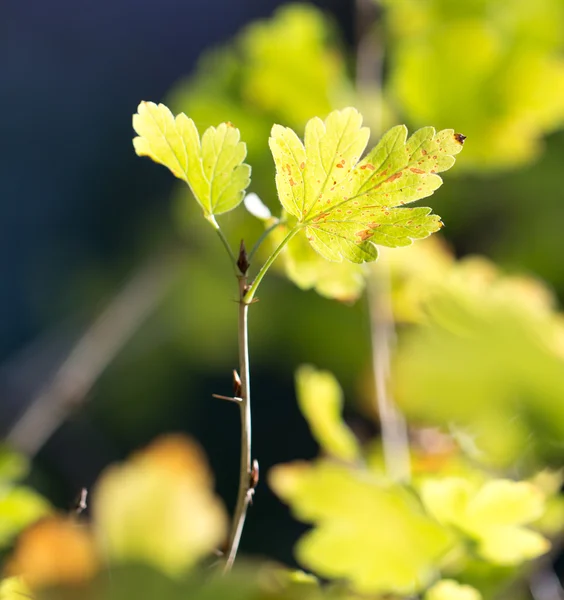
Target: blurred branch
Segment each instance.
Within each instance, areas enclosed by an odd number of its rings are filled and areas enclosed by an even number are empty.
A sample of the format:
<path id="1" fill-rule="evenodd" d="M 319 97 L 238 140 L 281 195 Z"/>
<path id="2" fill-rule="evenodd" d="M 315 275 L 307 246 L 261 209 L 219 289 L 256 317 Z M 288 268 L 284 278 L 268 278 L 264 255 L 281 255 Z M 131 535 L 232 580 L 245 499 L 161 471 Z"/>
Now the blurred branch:
<path id="1" fill-rule="evenodd" d="M 386 257 L 381 254 L 378 261 L 371 269 L 368 276 L 368 301 L 371 324 L 371 332 L 373 372 L 377 402 L 377 408 L 380 419 L 383 448 L 386 469 L 389 476 L 396 481 L 409 481 L 411 475 L 408 431 L 405 419 L 396 406 L 389 391 L 391 349 L 395 342 L 395 329 L 391 298 L 389 265 L 386 261 Z"/>
<path id="2" fill-rule="evenodd" d="M 73 410 L 82 403 L 102 373 L 159 303 L 177 271 L 178 261 L 176 256 L 167 255 L 154 260 L 137 271 L 82 336 L 57 371 L 52 379 L 37 395 L 7 435 L 6 442 L 13 448 L 29 456 L 34 456 Z"/>

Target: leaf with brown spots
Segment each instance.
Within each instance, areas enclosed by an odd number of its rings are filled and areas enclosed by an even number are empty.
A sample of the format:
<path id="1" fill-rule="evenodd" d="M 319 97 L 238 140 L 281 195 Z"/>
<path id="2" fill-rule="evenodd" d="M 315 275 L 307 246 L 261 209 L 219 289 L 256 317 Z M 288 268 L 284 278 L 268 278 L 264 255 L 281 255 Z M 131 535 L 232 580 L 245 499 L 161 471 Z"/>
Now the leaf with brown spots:
<path id="1" fill-rule="evenodd" d="M 443 183 L 438 173 L 450 168 L 455 162 L 454 157 L 461 149 L 465 137 L 450 130 L 436 131 L 431 127 L 422 128 L 407 139 L 407 128 L 402 125 L 394 127 L 384 135 L 376 147 L 360 160 L 368 141 L 369 130 L 362 126 L 362 116 L 355 108 L 332 112 L 324 122 L 316 117 L 306 124 L 304 145 L 292 129 L 274 125 L 269 143 L 276 166 L 276 182 L 280 200 L 285 210 L 295 217 L 312 247 L 328 260 L 339 262 L 344 258 L 355 263 L 374 261 L 377 257 L 376 244 L 393 247 L 410 245 L 413 240 L 424 238 L 441 228 L 441 219 L 428 208 L 397 208 L 432 194 Z"/>

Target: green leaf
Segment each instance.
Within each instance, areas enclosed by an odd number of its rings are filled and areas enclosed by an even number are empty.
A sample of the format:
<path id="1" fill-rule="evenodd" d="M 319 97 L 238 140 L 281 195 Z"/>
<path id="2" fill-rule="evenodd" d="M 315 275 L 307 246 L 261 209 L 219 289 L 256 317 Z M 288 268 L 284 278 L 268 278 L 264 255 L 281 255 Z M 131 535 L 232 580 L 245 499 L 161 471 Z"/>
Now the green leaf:
<path id="1" fill-rule="evenodd" d="M 156 162 L 165 166 L 177 177 L 187 183 L 204 212 L 205 217 L 216 227 L 214 216 L 227 212 L 235 208 L 243 200 L 244 192 L 250 181 L 250 167 L 242 162 L 246 155 L 246 146 L 240 139 L 239 131 L 229 123 L 221 123 L 217 128 L 211 127 L 204 132 L 201 141 L 194 122 L 183 113 L 174 117 L 168 108 L 162 104 L 157 105 L 151 102 L 141 102 L 137 113 L 133 117 L 133 127 L 138 135 L 133 141 L 136 152 L 139 156 L 147 156 Z"/>
<path id="2" fill-rule="evenodd" d="M 296 380 L 297 396 L 300 409 L 307 421 L 314 437 L 325 452 L 344 461 L 355 461 L 360 457 L 361 453 L 358 442 L 354 434 L 344 423 L 341 416 L 343 401 L 343 393 L 335 377 L 329 371 L 320 371 L 309 365 L 302 365 L 296 373 Z"/>
<path id="3" fill-rule="evenodd" d="M 276 166 L 276 183 L 280 200 L 285 210 L 296 218 L 313 248 L 328 260 L 340 262 L 343 258 L 356 263 L 372 261 L 377 257 L 376 244 L 393 247 L 410 245 L 414 239 L 422 239 L 441 227 L 439 216 L 429 214 L 430 208 L 395 208 L 432 194 L 443 182 L 437 174 L 454 165 L 454 157 L 461 149 L 464 138 L 449 130 L 436 133 L 432 126 L 419 130 L 408 139 L 406 126 L 397 126 L 384 135 L 377 146 L 359 163 L 368 140 L 369 130 L 362 126 L 362 116 L 355 108 L 331 112 L 324 122 L 316 116 L 307 123 L 305 133 L 305 147 L 292 129 L 276 125 L 272 128 L 270 146 Z"/>
<path id="4" fill-rule="evenodd" d="M 365 594 L 388 592 L 410 595 L 423 588 L 429 583 L 442 556 L 450 547 L 452 538 L 447 530 L 426 516 L 412 496 L 399 486 L 385 487 L 369 473 L 326 461 L 319 461 L 313 464 L 299 463 L 276 466 L 269 474 L 270 483 L 275 492 L 291 506 L 293 512 L 298 519 L 314 524 L 314 528 L 302 537 L 296 548 L 296 556 L 301 564 L 324 577 L 347 579 L 355 591 Z"/>
<path id="5" fill-rule="evenodd" d="M 421 498 L 427 509 L 441 522 L 450 524 L 477 541 L 477 551 L 485 559 L 500 565 L 513 565 L 540 556 L 549 550 L 550 544 L 542 535 L 523 526 L 539 518 L 544 510 L 544 496 L 532 483 L 506 480 L 490 480 L 481 485 L 459 478 L 446 478 L 444 479 L 429 479 L 421 485 Z"/>

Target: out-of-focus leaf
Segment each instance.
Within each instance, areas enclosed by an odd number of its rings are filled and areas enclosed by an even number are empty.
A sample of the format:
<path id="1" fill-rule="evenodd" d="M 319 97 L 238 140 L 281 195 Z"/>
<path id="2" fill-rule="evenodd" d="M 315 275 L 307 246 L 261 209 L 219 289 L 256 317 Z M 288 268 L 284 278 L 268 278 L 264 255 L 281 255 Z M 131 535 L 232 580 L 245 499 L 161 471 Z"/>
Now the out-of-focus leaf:
<path id="1" fill-rule="evenodd" d="M 21 577 L 10 577 L 3 579 L 0 583 L 0 600 L 23 600 L 26 598 L 32 598 L 31 591 Z"/>
<path id="2" fill-rule="evenodd" d="M 22 486 L 0 486 L 0 547 L 5 546 L 11 542 L 16 535 L 26 527 L 51 512 L 51 508 L 48 502 L 36 492 L 29 488 Z"/>
<path id="3" fill-rule="evenodd" d="M 424 480 L 421 489 L 421 497 L 427 509 L 441 522 L 451 525 L 464 532 L 477 542 L 477 551 L 486 560 L 503 565 L 513 565 L 540 556 L 549 550 L 550 544 L 542 535 L 524 526 L 541 517 L 544 510 L 544 497 L 538 488 L 527 482 L 518 482 L 507 480 L 489 480 L 479 487 L 468 480 L 457 478 Z"/>
<path id="4" fill-rule="evenodd" d="M 245 196 L 244 201 L 245 207 L 249 213 L 258 219 L 264 221 L 268 221 L 271 219 L 272 215 L 269 208 L 265 205 L 256 193 L 250 193 Z"/>
<path id="5" fill-rule="evenodd" d="M 157 440 L 143 452 L 136 455 L 122 465 L 110 467 L 102 476 L 95 489 L 93 498 L 94 520 L 98 542 L 112 562 L 143 562 L 154 566 L 172 575 L 179 575 L 219 545 L 225 533 L 226 521 L 223 507 L 211 491 L 212 481 L 201 450 L 193 442 L 180 436 L 167 436 Z"/>
<path id="6" fill-rule="evenodd" d="M 373 261 L 377 256 L 375 244 L 393 247 L 410 245 L 414 239 L 423 239 L 441 227 L 440 219 L 427 208 L 394 208 L 430 195 L 443 183 L 437 173 L 449 169 L 454 163 L 454 157 L 461 149 L 464 138 L 447 129 L 438 133 L 431 127 L 420 129 L 408 139 L 405 126 L 396 126 L 384 135 L 377 146 L 360 162 L 369 137 L 369 130 L 362 126 L 362 116 L 355 108 L 330 113 L 325 122 L 316 117 L 307 122 L 305 133 L 305 147 L 293 130 L 277 125 L 272 128 L 270 146 L 276 166 L 276 182 L 279 198 L 285 210 L 295 218 L 312 247 L 328 260 L 339 262 L 344 259 L 357 263 Z"/>
<path id="7" fill-rule="evenodd" d="M 482 600 L 482 596 L 479 591 L 471 586 L 461 584 L 453 580 L 445 579 L 446 580 L 441 580 L 432 586 L 426 593 L 423 600 Z"/>
<path id="8" fill-rule="evenodd" d="M 463 168 L 484 169 L 498 167 L 514 167 L 529 161 L 538 154 L 543 136 L 561 126 L 564 120 L 564 60 L 562 56 L 562 29 L 564 25 L 564 6 L 560 0 L 540 0 L 533 4 L 517 0 L 505 0 L 491 4 L 482 0 L 463 2 L 446 2 L 442 0 L 408 0 L 400 2 L 385 0 L 389 37 L 390 80 L 386 90 L 396 101 L 405 117 L 416 126 L 430 123 L 455 127 L 469 136 L 470 142 L 461 163 Z"/>
<path id="9" fill-rule="evenodd" d="M 327 41 L 329 27 L 321 12 L 311 6 L 294 4 L 279 9 L 274 18 L 267 21 L 258 21 L 247 28 L 240 39 L 244 63 L 242 78 L 242 94 L 249 104 L 276 117 L 285 123 L 300 127 L 311 117 L 318 114 L 327 114 L 339 101 L 350 96 L 352 87 L 346 75 L 344 61 L 338 53 L 329 49 Z"/>
<path id="10" fill-rule="evenodd" d="M 447 530 L 425 515 L 413 497 L 399 486 L 385 487 L 368 472 L 351 469 L 326 461 L 319 461 L 313 464 L 299 463 L 276 466 L 269 474 L 270 483 L 275 492 L 291 506 L 293 512 L 298 519 L 314 524 L 313 530 L 300 539 L 295 553 L 300 563 L 325 577 L 347 579 L 359 593 L 396 592 L 402 594 L 412 594 L 421 589 L 429 582 L 440 559 L 450 546 L 453 539 Z"/>
<path id="11" fill-rule="evenodd" d="M 81 583 L 90 579 L 95 573 L 99 565 L 99 561 L 95 545 L 89 530 L 84 526 L 66 517 L 54 516 L 43 519 L 24 531 L 18 539 L 14 552 L 8 564 L 9 573 L 23 578 L 24 582 L 34 589 L 58 585 Z"/>
<path id="12" fill-rule="evenodd" d="M 528 454 L 529 458 L 559 455 L 559 445 L 564 437 L 564 330 L 561 316 L 554 311 L 554 301 L 547 289 L 535 280 L 521 277 L 503 277 L 487 260 L 474 258 L 461 261 L 445 269 L 441 278 L 436 278 L 421 301 L 421 312 L 425 317 L 423 325 L 406 330 L 400 338 L 393 373 L 396 398 L 411 418 L 428 423 L 460 426 L 471 437 L 483 460 L 500 464 L 512 463 L 518 455 Z"/>
<path id="13" fill-rule="evenodd" d="M 13 481 L 21 479 L 28 473 L 29 467 L 28 461 L 24 456 L 15 452 L 8 448 L 0 447 L 0 481 Z"/>
<path id="14" fill-rule="evenodd" d="M 232 210 L 243 200 L 244 192 L 250 181 L 250 167 L 243 162 L 246 155 L 246 146 L 240 139 L 240 132 L 228 122 L 206 129 L 201 140 L 194 122 L 182 112 L 175 117 L 165 105 L 148 102 L 141 102 L 133 119 L 133 127 L 138 135 L 133 141 L 136 152 L 139 156 L 147 156 L 156 162 L 165 166 L 177 177 L 187 183 L 204 212 L 204 216 L 215 225 L 214 216 Z"/>
<path id="15" fill-rule="evenodd" d="M 353 433 L 342 420 L 343 395 L 342 390 L 334 376 L 329 371 L 320 371 L 309 365 L 302 365 L 296 373 L 296 385 L 298 402 L 302 413 L 308 422 L 313 435 L 322 449 L 330 455 L 345 461 L 355 461 L 360 457 L 361 451 L 357 440 Z"/>

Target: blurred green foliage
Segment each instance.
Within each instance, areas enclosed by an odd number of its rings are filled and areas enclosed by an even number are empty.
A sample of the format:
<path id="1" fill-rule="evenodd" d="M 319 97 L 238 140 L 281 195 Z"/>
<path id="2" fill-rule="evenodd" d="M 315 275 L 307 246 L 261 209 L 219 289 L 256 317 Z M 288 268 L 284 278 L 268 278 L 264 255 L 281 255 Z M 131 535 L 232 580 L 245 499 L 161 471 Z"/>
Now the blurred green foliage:
<path id="1" fill-rule="evenodd" d="M 560 127 L 564 120 L 564 60 L 563 56 L 564 6 L 560 0 L 539 0 L 533 4 L 519 0 L 456 2 L 452 0 L 402 0 L 384 2 L 386 13 L 387 50 L 389 54 L 390 76 L 387 86 L 390 101 L 394 102 L 400 115 L 416 126 L 432 123 L 438 127 L 448 126 L 464 132 L 471 140 L 461 164 L 468 169 L 515 168 L 537 157 L 542 147 L 542 136 Z"/>

